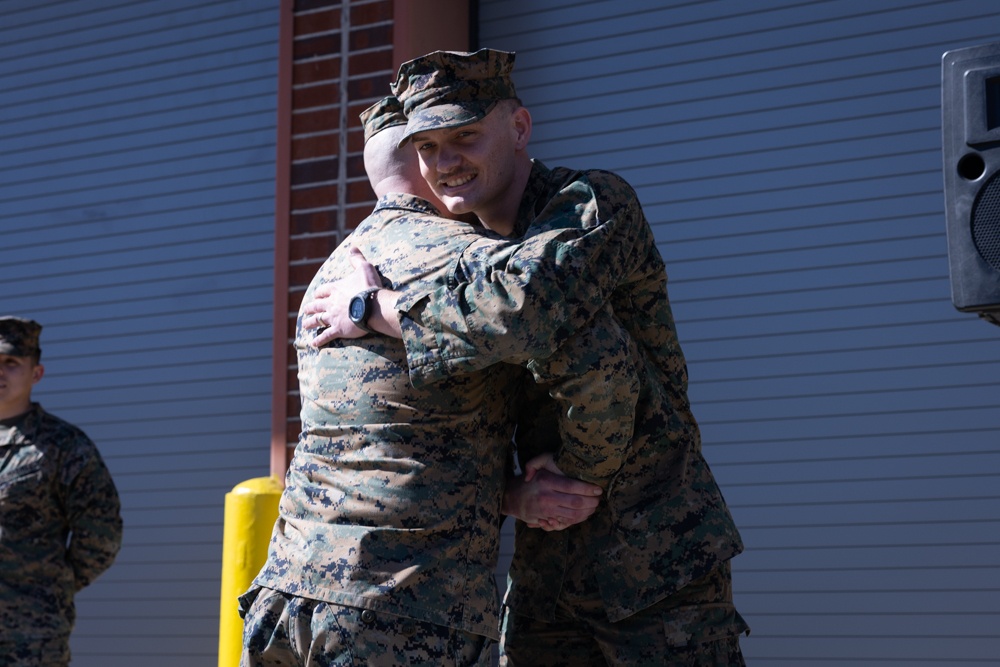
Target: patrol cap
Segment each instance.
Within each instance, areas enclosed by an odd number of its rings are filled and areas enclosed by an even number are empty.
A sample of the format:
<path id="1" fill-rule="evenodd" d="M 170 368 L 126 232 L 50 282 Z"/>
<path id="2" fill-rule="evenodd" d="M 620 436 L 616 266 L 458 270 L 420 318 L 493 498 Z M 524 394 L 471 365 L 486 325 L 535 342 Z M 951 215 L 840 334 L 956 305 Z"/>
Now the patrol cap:
<path id="1" fill-rule="evenodd" d="M 401 104 L 408 120 L 406 130 L 400 145 L 406 142 L 413 134 L 423 131 L 455 127 L 474 123 L 484 118 L 498 101 L 517 97 L 510 75 L 514 65 L 515 53 L 488 49 L 482 49 L 474 53 L 462 52 L 436 51 L 404 63 L 400 67 L 397 79 L 391 88 Z"/>
<path id="2" fill-rule="evenodd" d="M 33 320 L 12 316 L 0 316 L 0 354 L 22 357 L 38 357 L 41 353 L 39 341 L 42 326 Z"/>
<path id="3" fill-rule="evenodd" d="M 407 123 L 407 119 L 404 114 L 402 105 L 395 96 L 388 96 L 361 112 L 360 118 L 364 128 L 364 140 L 366 144 L 372 136 L 383 130 L 393 126 L 403 125 Z"/>

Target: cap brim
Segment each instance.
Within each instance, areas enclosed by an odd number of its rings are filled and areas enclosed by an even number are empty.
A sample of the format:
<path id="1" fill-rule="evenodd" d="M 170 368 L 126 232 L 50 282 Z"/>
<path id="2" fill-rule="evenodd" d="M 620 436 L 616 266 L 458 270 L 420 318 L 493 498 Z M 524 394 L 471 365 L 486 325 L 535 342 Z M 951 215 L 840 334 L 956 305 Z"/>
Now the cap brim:
<path id="1" fill-rule="evenodd" d="M 443 104 L 414 111 L 408 118 L 406 130 L 398 145 L 400 148 L 409 141 L 411 136 L 421 132 L 458 127 L 471 124 L 483 119 L 496 104 L 496 100 L 478 102 L 465 102 L 461 104 Z"/>

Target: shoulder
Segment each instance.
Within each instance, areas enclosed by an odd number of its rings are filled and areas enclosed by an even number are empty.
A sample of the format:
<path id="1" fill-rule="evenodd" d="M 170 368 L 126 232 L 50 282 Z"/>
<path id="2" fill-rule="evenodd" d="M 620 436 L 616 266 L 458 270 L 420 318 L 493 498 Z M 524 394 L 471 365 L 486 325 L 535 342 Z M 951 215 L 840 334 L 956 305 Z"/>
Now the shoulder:
<path id="1" fill-rule="evenodd" d="M 610 171 L 598 169 L 579 171 L 579 180 L 587 184 L 597 200 L 603 205 L 621 206 L 637 200 L 637 194 L 634 188 L 620 175 Z"/>
<path id="2" fill-rule="evenodd" d="M 98 448 L 81 428 L 44 410 L 37 403 L 31 415 L 22 428 L 23 443 L 29 446 L 39 460 L 46 460 L 45 467 L 53 472 L 60 469 L 60 476 L 66 473 L 72 476 L 95 460 L 102 460 Z"/>
<path id="3" fill-rule="evenodd" d="M 634 192 L 632 186 L 620 175 L 614 172 L 600 169 L 582 171 L 583 177 L 596 188 L 615 189 L 620 189 Z"/>
<path id="4" fill-rule="evenodd" d="M 34 417 L 35 421 L 34 437 L 39 441 L 61 449 L 69 450 L 80 449 L 95 449 L 93 442 L 81 428 L 44 410 L 41 406 L 37 406 Z"/>
<path id="5" fill-rule="evenodd" d="M 573 199 L 589 198 L 601 208 L 608 207 L 616 208 L 637 200 L 637 193 L 624 177 L 614 172 L 601 169 L 592 169 L 580 170 L 561 167 L 557 167 L 549 171 L 547 175 L 551 196 L 569 196 Z"/>
<path id="6" fill-rule="evenodd" d="M 641 219 L 641 206 L 635 191 L 625 179 L 616 173 L 600 169 L 586 170 L 576 170 L 563 167 L 557 167 L 542 174 L 546 182 L 545 195 L 536 200 L 532 211 L 525 211 L 532 216 L 527 228 L 535 231 L 566 227 L 592 228 L 621 215 L 637 220 Z"/>
<path id="7" fill-rule="evenodd" d="M 411 195 L 389 195 L 383 196 L 377 209 L 363 221 L 341 247 L 352 245 L 359 247 L 367 256 L 397 257 L 401 251 L 411 251 L 422 246 L 451 242 L 456 237 L 475 237 L 482 229 L 468 223 L 444 217 L 429 202 Z"/>

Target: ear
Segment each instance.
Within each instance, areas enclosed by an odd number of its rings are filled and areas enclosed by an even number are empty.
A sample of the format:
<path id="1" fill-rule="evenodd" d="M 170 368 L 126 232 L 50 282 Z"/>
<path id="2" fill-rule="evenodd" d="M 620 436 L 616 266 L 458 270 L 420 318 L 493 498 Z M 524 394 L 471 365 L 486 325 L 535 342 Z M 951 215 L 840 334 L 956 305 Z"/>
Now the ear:
<path id="1" fill-rule="evenodd" d="M 44 374 L 44 366 L 39 363 L 33 367 L 32 372 L 32 384 L 34 384 L 41 380 Z"/>
<path id="2" fill-rule="evenodd" d="M 516 109 L 512 116 L 512 122 L 516 140 L 515 144 L 516 150 L 521 151 L 526 149 L 531 135 L 532 121 L 530 114 L 526 108 L 522 106 Z"/>

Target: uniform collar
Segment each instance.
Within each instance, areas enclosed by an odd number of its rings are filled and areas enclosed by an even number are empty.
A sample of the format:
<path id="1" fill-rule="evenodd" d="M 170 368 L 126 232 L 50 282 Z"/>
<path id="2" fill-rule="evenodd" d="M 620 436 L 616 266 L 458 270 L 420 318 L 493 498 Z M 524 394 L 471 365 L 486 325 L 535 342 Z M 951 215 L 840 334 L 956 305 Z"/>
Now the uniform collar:
<path id="1" fill-rule="evenodd" d="M 435 206 L 425 199 L 410 194 L 402 193 L 387 193 L 380 198 L 375 208 L 375 211 L 387 209 L 405 210 L 423 214 L 441 217 L 441 214 Z"/>

